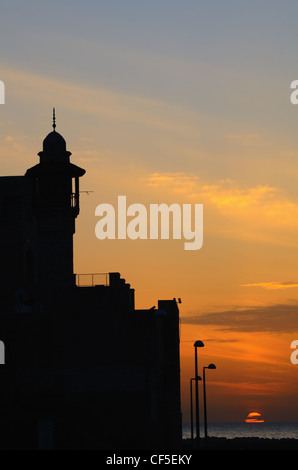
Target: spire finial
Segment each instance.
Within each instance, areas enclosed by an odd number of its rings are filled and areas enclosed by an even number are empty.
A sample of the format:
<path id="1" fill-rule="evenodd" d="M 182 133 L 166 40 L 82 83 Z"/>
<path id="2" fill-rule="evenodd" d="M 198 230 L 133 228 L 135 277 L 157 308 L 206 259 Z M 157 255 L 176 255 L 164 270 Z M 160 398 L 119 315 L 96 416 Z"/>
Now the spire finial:
<path id="1" fill-rule="evenodd" d="M 55 108 L 53 108 L 53 125 L 52 126 L 55 132 L 56 125 L 55 110 Z"/>

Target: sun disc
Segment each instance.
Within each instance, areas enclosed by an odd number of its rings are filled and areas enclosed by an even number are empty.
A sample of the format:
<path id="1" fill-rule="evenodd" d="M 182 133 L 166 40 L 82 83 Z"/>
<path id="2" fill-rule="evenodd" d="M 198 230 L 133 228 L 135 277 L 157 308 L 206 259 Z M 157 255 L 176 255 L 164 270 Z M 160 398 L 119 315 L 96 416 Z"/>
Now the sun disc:
<path id="1" fill-rule="evenodd" d="M 265 421 L 262 419 L 262 415 L 258 412 L 250 412 L 247 416 L 246 420 L 244 421 L 247 423 L 262 423 Z"/>

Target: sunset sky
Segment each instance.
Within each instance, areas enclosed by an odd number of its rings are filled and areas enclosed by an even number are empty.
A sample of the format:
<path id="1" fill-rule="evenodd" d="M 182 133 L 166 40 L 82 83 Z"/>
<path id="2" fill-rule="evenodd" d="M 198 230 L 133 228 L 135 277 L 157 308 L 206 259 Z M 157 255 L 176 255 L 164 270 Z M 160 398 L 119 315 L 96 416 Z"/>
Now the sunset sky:
<path id="1" fill-rule="evenodd" d="M 203 340 L 206 346 L 199 350 L 199 368 L 215 362 L 217 370 L 207 370 L 208 416 L 210 421 L 244 421 L 250 412 L 260 412 L 264 421 L 298 421 L 298 366 L 291 363 L 291 342 L 298 339 L 298 108 L 290 102 L 290 83 L 298 77 L 298 4 L 296 0 L 140 0 L 51 0 L 2 0 L 0 12 L 1 65 L 0 78 L 5 84 L 5 104 L 0 106 L 0 154 L 2 175 L 20 175 L 37 163 L 43 140 L 51 130 L 52 107 L 56 108 L 56 130 L 63 135 L 72 154 L 71 161 L 85 169 L 87 174 L 81 179 L 81 196 L 81 213 L 77 220 L 75 242 L 75 273 L 119 272 L 136 291 L 136 308 L 151 308 L 160 299 L 181 298 L 181 376 L 183 421 L 189 421 L 189 380 L 194 374 L 194 340 Z M 140 203 L 148 207 L 152 203 L 204 204 L 204 244 L 199 251 L 185 251 L 184 240 L 98 240 L 95 235 L 95 207 L 103 202 L 117 206 L 118 195 L 126 195 L 128 204 Z"/>

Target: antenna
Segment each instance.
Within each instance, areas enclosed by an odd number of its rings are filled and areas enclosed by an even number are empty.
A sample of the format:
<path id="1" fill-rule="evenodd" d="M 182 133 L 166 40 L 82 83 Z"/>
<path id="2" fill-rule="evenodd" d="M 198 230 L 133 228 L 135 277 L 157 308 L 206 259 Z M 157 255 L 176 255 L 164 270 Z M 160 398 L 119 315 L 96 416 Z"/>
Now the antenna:
<path id="1" fill-rule="evenodd" d="M 55 108 L 53 108 L 53 122 L 52 126 L 55 132 L 56 125 L 55 110 Z"/>
<path id="2" fill-rule="evenodd" d="M 86 190 L 82 191 L 79 191 L 79 193 L 86 193 L 88 196 L 91 192 L 92 193 L 95 191 Z"/>

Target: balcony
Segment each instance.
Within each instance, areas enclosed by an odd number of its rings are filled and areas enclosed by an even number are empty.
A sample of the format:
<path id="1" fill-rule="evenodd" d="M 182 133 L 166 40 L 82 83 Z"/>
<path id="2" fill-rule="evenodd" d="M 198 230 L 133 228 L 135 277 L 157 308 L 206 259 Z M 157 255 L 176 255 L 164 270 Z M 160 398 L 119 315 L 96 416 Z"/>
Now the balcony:
<path id="1" fill-rule="evenodd" d="M 110 278 L 109 273 L 90 273 L 86 274 L 75 274 L 76 284 L 77 287 L 93 287 L 99 285 L 109 286 L 110 284 Z"/>

